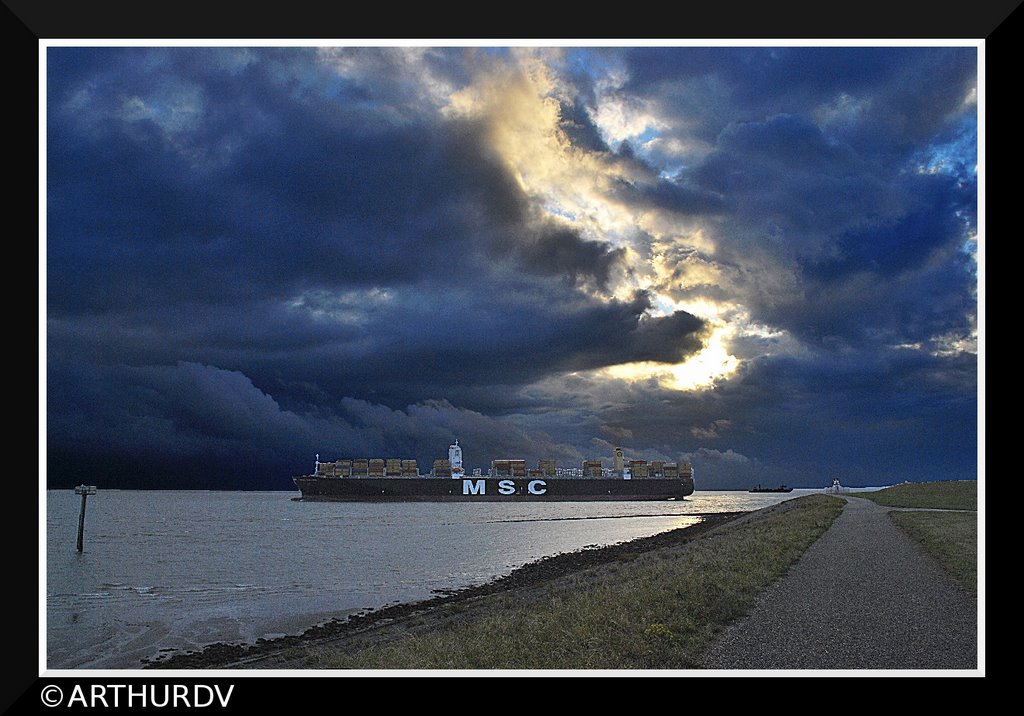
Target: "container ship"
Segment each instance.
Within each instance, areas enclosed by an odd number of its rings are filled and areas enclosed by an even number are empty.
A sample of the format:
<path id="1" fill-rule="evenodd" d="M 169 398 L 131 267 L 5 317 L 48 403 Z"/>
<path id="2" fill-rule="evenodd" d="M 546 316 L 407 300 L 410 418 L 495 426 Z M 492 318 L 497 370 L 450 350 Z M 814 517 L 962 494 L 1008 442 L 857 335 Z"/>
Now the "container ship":
<path id="1" fill-rule="evenodd" d="M 612 468 L 605 468 L 600 460 L 584 460 L 579 468 L 558 467 L 555 460 L 540 460 L 536 468 L 527 468 L 525 459 L 493 459 L 486 476 L 479 467 L 468 475 L 463 466 L 461 447 L 457 439 L 449 447 L 449 458 L 435 460 L 429 474 L 420 474 L 416 460 L 389 458 L 340 459 L 333 462 L 321 462 L 317 454 L 313 473 L 292 478 L 304 501 L 580 501 L 680 500 L 694 492 L 692 464 L 637 460 L 624 460 L 622 448 L 616 448 Z"/>

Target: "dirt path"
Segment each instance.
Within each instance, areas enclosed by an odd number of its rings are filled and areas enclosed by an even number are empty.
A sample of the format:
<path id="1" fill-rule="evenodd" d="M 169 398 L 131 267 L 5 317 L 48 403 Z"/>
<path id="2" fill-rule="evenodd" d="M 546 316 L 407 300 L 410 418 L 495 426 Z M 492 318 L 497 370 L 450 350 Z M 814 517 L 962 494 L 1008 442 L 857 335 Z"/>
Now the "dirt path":
<path id="1" fill-rule="evenodd" d="M 978 604 L 975 598 L 961 590 L 920 547 L 893 524 L 887 513 L 892 509 L 861 498 L 850 498 L 841 515 L 781 581 L 774 583 L 760 598 L 752 613 L 729 627 L 712 648 L 706 668 L 735 669 L 977 669 Z"/>

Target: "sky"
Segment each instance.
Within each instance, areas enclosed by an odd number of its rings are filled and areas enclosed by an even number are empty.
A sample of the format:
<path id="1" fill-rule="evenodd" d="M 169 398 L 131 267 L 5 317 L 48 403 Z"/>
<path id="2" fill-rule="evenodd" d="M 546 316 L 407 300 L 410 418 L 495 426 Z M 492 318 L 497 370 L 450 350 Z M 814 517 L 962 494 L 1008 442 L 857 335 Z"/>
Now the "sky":
<path id="1" fill-rule="evenodd" d="M 503 458 L 606 461 L 620 445 L 627 458 L 692 462 L 697 489 L 747 489 L 757 483 L 817 487 L 978 477 L 978 47 L 422 47 L 49 47 L 46 51 L 45 401 L 47 485 L 95 484 L 103 488 L 294 489 L 290 477 L 311 471 L 315 458 L 414 457 L 425 470 L 458 437 L 469 469 Z"/>

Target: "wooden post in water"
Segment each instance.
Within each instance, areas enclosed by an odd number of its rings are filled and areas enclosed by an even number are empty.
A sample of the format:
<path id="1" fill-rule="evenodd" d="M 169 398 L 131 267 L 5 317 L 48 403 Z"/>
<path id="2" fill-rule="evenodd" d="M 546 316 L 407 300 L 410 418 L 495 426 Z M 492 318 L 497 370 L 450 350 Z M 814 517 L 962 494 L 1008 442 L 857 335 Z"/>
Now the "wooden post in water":
<path id="1" fill-rule="evenodd" d="M 75 493 L 82 496 L 80 515 L 78 528 L 77 547 L 78 552 L 83 552 L 83 546 L 84 526 L 87 496 L 91 494 L 96 494 L 97 490 L 96 486 L 88 486 L 83 484 L 75 488 Z"/>

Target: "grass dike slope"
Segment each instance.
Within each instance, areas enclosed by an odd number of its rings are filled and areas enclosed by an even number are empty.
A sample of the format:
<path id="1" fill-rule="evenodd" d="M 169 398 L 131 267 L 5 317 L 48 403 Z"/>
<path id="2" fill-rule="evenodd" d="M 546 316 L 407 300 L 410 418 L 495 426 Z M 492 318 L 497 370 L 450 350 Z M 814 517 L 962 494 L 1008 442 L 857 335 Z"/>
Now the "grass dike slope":
<path id="1" fill-rule="evenodd" d="M 950 481 L 915 483 L 903 483 L 875 491 L 850 493 L 849 496 L 859 497 L 871 500 L 877 504 L 890 507 L 909 508 L 977 511 L 978 481 L 972 480 Z"/>
<path id="2" fill-rule="evenodd" d="M 909 536 L 920 544 L 924 551 L 938 562 L 960 587 L 976 597 L 978 593 L 978 517 L 977 513 L 978 485 L 976 480 L 962 480 L 922 483 L 905 483 L 871 492 L 853 493 L 849 496 L 868 499 L 879 505 L 896 508 L 888 513 L 894 523 Z"/>
<path id="3" fill-rule="evenodd" d="M 442 607 L 386 634 L 370 635 L 340 643 L 289 651 L 295 668 L 358 669 L 698 669 L 703 655 L 722 628 L 750 610 L 758 594 L 769 584 L 783 576 L 814 541 L 826 531 L 843 508 L 843 499 L 824 495 L 811 495 L 790 500 L 750 514 L 681 543 L 644 552 L 619 551 L 609 561 L 565 574 L 538 585 Z"/>

